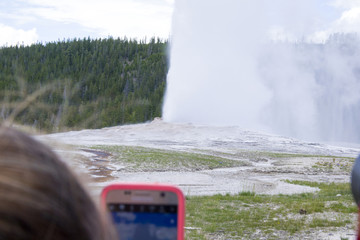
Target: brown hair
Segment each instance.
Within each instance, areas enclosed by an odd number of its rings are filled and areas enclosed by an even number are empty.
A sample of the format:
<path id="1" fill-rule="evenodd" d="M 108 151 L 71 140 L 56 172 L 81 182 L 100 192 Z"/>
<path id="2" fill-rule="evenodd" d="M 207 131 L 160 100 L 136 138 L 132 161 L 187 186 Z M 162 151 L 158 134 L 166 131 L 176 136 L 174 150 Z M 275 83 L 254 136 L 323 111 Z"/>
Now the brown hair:
<path id="1" fill-rule="evenodd" d="M 10 128 L 0 127 L 0 239 L 77 239 L 92 240 L 112 238 L 110 232 L 93 201 L 75 176 L 50 148 L 23 133 Z"/>

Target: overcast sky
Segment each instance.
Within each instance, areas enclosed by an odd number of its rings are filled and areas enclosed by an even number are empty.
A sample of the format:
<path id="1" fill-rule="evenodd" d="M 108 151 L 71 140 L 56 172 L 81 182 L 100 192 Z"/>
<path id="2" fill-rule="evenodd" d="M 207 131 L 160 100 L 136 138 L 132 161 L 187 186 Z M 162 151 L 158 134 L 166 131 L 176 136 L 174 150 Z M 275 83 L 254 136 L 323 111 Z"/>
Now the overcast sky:
<path id="1" fill-rule="evenodd" d="M 67 39 L 90 37 L 93 38 L 102 38 L 110 36 L 117 37 L 128 37 L 142 39 L 146 36 L 148 39 L 154 36 L 162 38 L 168 38 L 171 32 L 171 23 L 175 0 L 0 0 L 0 46 L 8 45 L 21 44 L 27 45 L 38 42 L 46 42 Z M 324 28 L 312 34 L 311 38 L 316 41 L 323 41 L 330 34 L 336 32 L 360 32 L 360 0 L 324 0 L 328 5 L 318 6 L 324 8 L 324 14 L 329 16 L 329 22 Z M 275 34 L 281 37 L 287 35 L 281 29 L 276 28 Z"/>
<path id="2" fill-rule="evenodd" d="M 0 46 L 18 44 L 23 44 L 27 45 L 33 43 L 54 41 L 66 39 L 81 38 L 90 36 L 92 38 L 102 38 L 110 36 L 117 37 L 128 37 L 142 39 L 146 36 L 148 38 L 154 36 L 162 38 L 168 38 L 170 34 L 171 19 L 173 10 L 174 0 L 0 0 Z"/>

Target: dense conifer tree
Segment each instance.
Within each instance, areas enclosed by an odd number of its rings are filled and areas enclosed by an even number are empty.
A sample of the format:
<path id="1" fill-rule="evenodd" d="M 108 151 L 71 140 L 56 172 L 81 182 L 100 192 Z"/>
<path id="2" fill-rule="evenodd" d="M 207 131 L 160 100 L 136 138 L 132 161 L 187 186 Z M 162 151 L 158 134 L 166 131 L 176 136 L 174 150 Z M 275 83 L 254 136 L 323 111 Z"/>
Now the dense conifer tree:
<path id="1" fill-rule="evenodd" d="M 61 131 L 70 129 L 89 128 L 95 128 L 132 123 L 144 122 L 160 116 L 163 96 L 168 68 L 166 54 L 167 42 L 154 38 L 147 42 L 124 38 L 114 39 L 110 37 L 106 39 L 78 39 L 26 46 L 5 47 L 0 49 L 0 97 L 1 103 L 0 116 L 2 120 L 13 118 L 15 122 L 32 126 L 43 131 Z"/>

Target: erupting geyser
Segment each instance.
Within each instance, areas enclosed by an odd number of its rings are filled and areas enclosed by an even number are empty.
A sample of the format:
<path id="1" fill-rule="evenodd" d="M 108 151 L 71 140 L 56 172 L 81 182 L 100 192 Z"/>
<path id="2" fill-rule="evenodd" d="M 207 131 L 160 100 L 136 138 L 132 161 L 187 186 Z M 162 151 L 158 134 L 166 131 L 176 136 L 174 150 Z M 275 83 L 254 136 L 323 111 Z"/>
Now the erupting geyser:
<path id="1" fill-rule="evenodd" d="M 348 0 L 327 1 L 323 0 L 248 0 L 180 0 L 175 2 L 171 43 L 170 64 L 163 113 L 164 120 L 174 122 L 188 122 L 215 125 L 237 125 L 243 128 L 264 131 L 311 140 L 360 142 L 360 36 L 356 33 L 360 20 L 360 5 Z"/>

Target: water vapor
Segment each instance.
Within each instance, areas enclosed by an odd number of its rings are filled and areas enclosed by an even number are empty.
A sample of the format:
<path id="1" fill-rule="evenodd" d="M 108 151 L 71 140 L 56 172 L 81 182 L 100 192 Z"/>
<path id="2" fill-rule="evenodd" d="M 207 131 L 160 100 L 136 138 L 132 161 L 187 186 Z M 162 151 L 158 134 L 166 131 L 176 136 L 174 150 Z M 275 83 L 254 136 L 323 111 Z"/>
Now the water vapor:
<path id="1" fill-rule="evenodd" d="M 360 142 L 360 60 L 360 36 L 352 33 L 335 33 L 331 31 L 343 14 L 337 6 L 340 2 L 313 0 L 275 0 L 270 2 L 265 0 L 242 1 L 234 0 L 215 1 L 203 0 L 184 0 L 175 2 L 172 31 L 170 63 L 163 114 L 164 121 L 187 122 L 215 125 L 237 125 L 247 129 L 264 131 L 311 140 Z"/>

